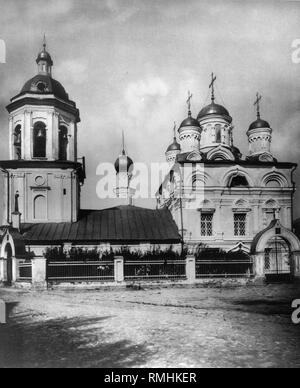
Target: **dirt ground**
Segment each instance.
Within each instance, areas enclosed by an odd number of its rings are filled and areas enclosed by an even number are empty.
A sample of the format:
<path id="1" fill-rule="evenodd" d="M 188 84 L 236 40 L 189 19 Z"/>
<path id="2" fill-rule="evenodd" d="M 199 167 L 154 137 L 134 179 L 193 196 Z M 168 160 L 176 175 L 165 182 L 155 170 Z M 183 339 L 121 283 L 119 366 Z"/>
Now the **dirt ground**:
<path id="1" fill-rule="evenodd" d="M 136 368 L 151 367 L 291 367 L 300 368 L 300 325 L 294 325 L 291 321 L 291 304 L 293 299 L 300 299 L 300 287 L 295 285 L 270 285 L 261 286 L 211 288 L 207 287 L 195 288 L 166 288 L 158 289 L 99 291 L 65 291 L 61 290 L 37 292 L 8 289 L 0 289 L 0 298 L 7 301 L 10 319 L 7 325 L 0 325 L 0 367 L 119 367 Z"/>

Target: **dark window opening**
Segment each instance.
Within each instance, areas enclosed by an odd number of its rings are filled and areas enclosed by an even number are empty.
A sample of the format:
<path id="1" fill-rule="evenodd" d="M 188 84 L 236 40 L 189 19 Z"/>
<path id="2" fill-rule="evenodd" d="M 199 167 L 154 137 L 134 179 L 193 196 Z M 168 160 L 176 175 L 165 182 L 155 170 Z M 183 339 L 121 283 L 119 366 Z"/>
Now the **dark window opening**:
<path id="1" fill-rule="evenodd" d="M 238 187 L 249 187 L 249 184 L 246 178 L 246 177 L 240 175 L 238 176 L 233 177 L 230 183 L 229 187 L 233 188 Z"/>
<path id="2" fill-rule="evenodd" d="M 215 127 L 216 135 L 216 143 L 221 143 L 222 141 L 221 129 L 221 125 L 217 124 Z"/>
<path id="3" fill-rule="evenodd" d="M 21 136 L 21 125 L 17 125 L 14 132 L 14 142 L 15 154 L 15 158 L 19 160 L 21 159 L 21 147 L 22 143 Z"/>
<path id="4" fill-rule="evenodd" d="M 46 156 L 46 127 L 44 123 L 40 122 L 39 122 L 35 124 L 33 131 L 33 157 L 38 158 L 45 158 Z"/>
<path id="5" fill-rule="evenodd" d="M 67 160 L 67 156 L 68 138 L 68 131 L 66 127 L 62 126 L 59 129 L 59 160 L 65 161 Z"/>
<path id="6" fill-rule="evenodd" d="M 37 87 L 40 92 L 45 92 L 46 88 L 46 84 L 42 83 L 44 82 L 39 82 L 41 83 L 38 83 Z"/>

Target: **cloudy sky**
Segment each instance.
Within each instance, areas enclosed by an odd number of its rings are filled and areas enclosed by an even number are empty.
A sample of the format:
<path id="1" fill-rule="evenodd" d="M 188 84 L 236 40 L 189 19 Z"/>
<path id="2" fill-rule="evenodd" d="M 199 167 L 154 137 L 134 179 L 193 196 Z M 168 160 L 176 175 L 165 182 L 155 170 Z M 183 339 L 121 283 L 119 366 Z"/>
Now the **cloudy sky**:
<path id="1" fill-rule="evenodd" d="M 257 90 L 263 95 L 262 116 L 270 122 L 274 130 L 273 152 L 280 161 L 299 162 L 300 118 L 300 65 L 292 62 L 292 42 L 300 37 L 300 3 L 281 1 L 246 1 L 152 0 L 17 0 L 6 1 L 0 0 L 0 38 L 7 43 L 7 64 L 0 64 L 0 126 L 1 140 L 0 147 L 1 159 L 8 158 L 7 146 L 8 118 L 5 108 L 10 98 L 18 93 L 26 80 L 36 74 L 35 58 L 41 46 L 43 33 L 47 33 L 48 47 L 54 61 L 54 77 L 64 85 L 71 98 L 76 101 L 81 113 L 82 121 L 79 128 L 79 153 L 86 156 L 88 178 L 83 190 L 82 207 L 102 208 L 110 204 L 96 197 L 96 168 L 100 162 L 114 161 L 120 151 L 121 131 L 125 129 L 128 154 L 137 162 L 164 162 L 164 153 L 171 139 L 173 122 L 180 123 L 186 116 L 185 102 L 188 89 L 193 93 L 192 111 L 195 116 L 207 100 L 209 79 L 212 70 L 217 74 L 217 99 L 227 107 L 234 120 L 235 130 L 235 143 L 243 152 L 247 152 L 246 130 L 255 118 L 253 103 Z M 297 197 L 296 215 L 300 216 L 300 193 Z M 300 188 L 300 167 L 296 177 Z M 142 204 L 151 206 L 152 202 Z"/>

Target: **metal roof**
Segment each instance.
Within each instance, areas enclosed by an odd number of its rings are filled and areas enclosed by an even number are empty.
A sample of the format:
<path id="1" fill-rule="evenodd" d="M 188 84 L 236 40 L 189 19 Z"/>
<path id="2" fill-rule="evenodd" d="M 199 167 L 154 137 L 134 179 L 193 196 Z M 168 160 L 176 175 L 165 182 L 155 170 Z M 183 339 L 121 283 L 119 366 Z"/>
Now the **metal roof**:
<path id="1" fill-rule="evenodd" d="M 115 244 L 148 242 L 159 243 L 179 243 L 181 238 L 176 224 L 168 210 L 155 210 L 142 208 L 131 206 L 121 206 L 102 210 L 82 210 L 80 213 L 79 221 L 74 223 L 50 223 L 28 224 L 22 224 L 21 231 L 27 244 L 34 243 L 41 244 L 45 243 L 52 244 L 64 242 L 85 243 L 117 243 Z"/>

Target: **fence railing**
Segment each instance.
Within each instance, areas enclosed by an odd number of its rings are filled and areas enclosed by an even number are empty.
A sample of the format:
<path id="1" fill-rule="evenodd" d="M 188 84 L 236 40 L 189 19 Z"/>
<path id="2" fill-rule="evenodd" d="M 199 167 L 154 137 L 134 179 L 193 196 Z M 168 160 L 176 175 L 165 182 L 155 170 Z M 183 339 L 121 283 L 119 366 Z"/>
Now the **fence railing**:
<path id="1" fill-rule="evenodd" d="M 25 282 L 31 282 L 32 280 L 32 264 L 31 260 L 27 260 L 23 261 L 19 261 L 18 263 L 18 267 L 17 280 Z"/>
<path id="2" fill-rule="evenodd" d="M 243 261 L 237 261 L 215 260 L 203 260 L 199 261 L 196 261 L 196 279 L 202 278 L 217 277 L 223 278 L 230 277 L 251 277 L 253 274 L 253 262 L 249 260 Z"/>
<path id="3" fill-rule="evenodd" d="M 48 263 L 47 268 L 47 280 L 57 282 L 89 282 L 114 281 L 114 262 L 104 262 L 52 262 Z"/>
<path id="4" fill-rule="evenodd" d="M 19 260 L 17 267 L 17 281 L 37 283 L 41 281 L 41 270 L 45 272 L 44 281 L 56 283 L 103 282 L 113 282 L 117 283 L 129 281 L 175 281 L 186 280 L 190 283 L 198 279 L 209 278 L 245 278 L 254 276 L 252 260 L 196 260 L 190 255 L 187 259 L 183 260 L 125 260 L 121 257 L 113 261 L 63 261 L 51 262 L 43 258 L 30 260 Z M 44 260 L 44 267 L 39 264 Z"/>
<path id="5" fill-rule="evenodd" d="M 168 261 L 161 261 L 125 261 L 124 266 L 124 279 L 127 280 L 182 280 L 186 279 L 186 268 L 185 270 L 186 263 L 184 260 Z"/>

